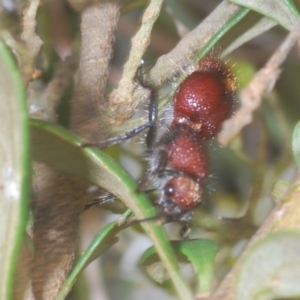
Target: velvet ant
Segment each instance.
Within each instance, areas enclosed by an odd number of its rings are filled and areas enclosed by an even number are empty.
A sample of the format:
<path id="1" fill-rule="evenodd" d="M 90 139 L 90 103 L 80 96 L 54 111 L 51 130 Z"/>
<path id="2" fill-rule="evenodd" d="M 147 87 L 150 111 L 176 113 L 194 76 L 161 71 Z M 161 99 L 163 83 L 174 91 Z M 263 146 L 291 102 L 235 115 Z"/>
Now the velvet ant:
<path id="1" fill-rule="evenodd" d="M 236 86 L 235 77 L 226 63 L 216 58 L 203 58 L 192 73 L 186 77 L 177 89 L 171 102 L 172 118 L 166 128 L 158 130 L 157 93 L 143 78 L 139 70 L 137 76 L 139 84 L 151 91 L 149 106 L 149 122 L 120 136 L 105 141 L 105 145 L 117 143 L 133 137 L 142 131 L 149 129 L 146 140 L 150 156 L 149 161 L 148 173 L 139 186 L 139 190 L 143 191 L 149 180 L 154 182 L 154 186 L 160 193 L 157 203 L 166 222 L 178 221 L 183 224 L 181 235 L 185 237 L 190 226 L 191 210 L 201 204 L 203 182 L 209 174 L 209 157 L 205 142 L 218 134 L 221 129 L 223 122 L 231 116 Z"/>

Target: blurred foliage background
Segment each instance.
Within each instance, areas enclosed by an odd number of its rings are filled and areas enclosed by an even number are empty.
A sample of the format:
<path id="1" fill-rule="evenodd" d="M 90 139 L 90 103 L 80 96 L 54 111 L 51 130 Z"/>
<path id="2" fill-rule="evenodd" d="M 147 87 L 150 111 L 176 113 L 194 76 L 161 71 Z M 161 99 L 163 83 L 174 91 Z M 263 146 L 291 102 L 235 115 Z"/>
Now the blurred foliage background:
<path id="1" fill-rule="evenodd" d="M 215 240 L 219 245 L 219 250 L 215 262 L 214 287 L 221 280 L 232 266 L 234 261 L 256 229 L 260 226 L 281 197 L 273 186 L 280 180 L 293 181 L 297 171 L 292 154 L 292 132 L 300 117 L 299 99 L 300 85 L 299 50 L 294 47 L 281 67 L 281 74 L 273 90 L 265 96 L 259 108 L 254 112 L 253 121 L 242 130 L 230 143 L 228 147 L 221 147 L 215 139 L 208 143 L 211 160 L 211 175 L 205 184 L 204 204 L 193 214 L 193 227 L 189 238 Z M 81 47 L 80 25 L 82 12 L 75 9 L 76 1 L 53 1 L 40 2 L 36 18 L 36 32 L 44 44 L 39 53 L 33 55 L 34 67 L 31 73 L 23 76 L 23 81 L 26 88 L 28 110 L 31 117 L 57 123 L 66 128 L 70 126 L 71 101 L 76 83 L 76 71 L 78 67 Z M 139 259 L 143 253 L 153 243 L 137 225 L 120 233 L 120 240 L 100 257 L 90 264 L 78 278 L 67 299 L 74 300 L 86 299 L 146 299 L 159 298 L 164 300 L 177 298 L 167 282 L 162 290 L 145 275 L 139 265 Z M 152 31 L 150 44 L 143 58 L 146 71 L 151 69 L 159 57 L 171 51 L 186 34 L 200 24 L 222 1 L 166 0 Z M 239 108 L 239 91 L 246 87 L 258 70 L 263 67 L 287 35 L 287 30 L 280 26 L 276 26 L 239 47 L 226 56 L 236 73 L 238 88 L 235 109 Z M 117 27 L 108 83 L 106 90 L 107 95 L 117 86 L 130 50 L 131 40 L 141 24 L 141 18 L 149 1 L 141 0 L 124 0 L 122 4 L 120 20 Z M 17 64 L 24 61 L 20 48 L 22 44 L 19 39 L 22 29 L 27 2 L 3 0 L 1 4 L 0 19 L 1 23 L 0 36 L 8 46 Z M 77 244 L 77 257 L 81 255 L 104 225 L 117 219 L 119 215 L 105 209 L 100 205 L 80 212 L 80 236 L 73 239 Z M 144 133 L 122 145 L 116 145 L 104 150 L 138 180 L 144 173 L 147 165 L 145 150 L 141 142 Z M 185 266 L 183 271 L 185 280 L 193 287 L 197 286 L 192 266 Z M 178 224 L 166 224 L 169 239 L 178 239 Z M 135 117 L 145 116 L 147 109 L 145 97 L 136 110 Z M 172 79 L 164 83 L 167 88 L 160 88 L 160 94 L 162 98 L 176 81 Z M 208 52 L 214 55 L 222 54 L 222 45 L 217 44 Z M 31 209 L 35 209 L 37 198 L 34 193 Z M 87 202 L 98 196 L 97 192 L 89 196 Z M 293 1 L 294 5 L 300 10 L 300 1 Z M 18 49 L 12 46 L 12 39 L 19 44 Z M 89 118 L 89 112 L 85 112 L 84 118 Z M 192 63 L 192 58 L 186 57 L 187 61 Z M 91 119 L 95 112 L 90 111 Z"/>

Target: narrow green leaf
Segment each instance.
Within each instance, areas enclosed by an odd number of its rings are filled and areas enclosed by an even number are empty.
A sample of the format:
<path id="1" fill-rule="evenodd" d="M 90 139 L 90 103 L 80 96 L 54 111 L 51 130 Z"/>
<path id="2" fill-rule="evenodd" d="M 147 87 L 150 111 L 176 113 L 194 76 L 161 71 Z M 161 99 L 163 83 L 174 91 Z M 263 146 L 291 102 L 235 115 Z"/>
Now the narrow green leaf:
<path id="1" fill-rule="evenodd" d="M 38 120 L 30 120 L 31 130 L 32 152 L 33 159 L 44 163 L 59 171 L 71 174 L 89 181 L 97 185 L 114 194 L 125 203 L 127 207 L 134 207 L 137 212 L 137 217 L 142 217 L 141 213 L 137 207 L 133 197 L 138 197 L 140 202 L 141 206 L 146 205 L 148 215 L 153 216 L 155 213 L 148 201 L 142 194 L 139 195 L 135 194 L 136 186 L 130 175 L 123 169 L 118 166 L 109 156 L 93 147 L 82 147 L 84 141 L 69 132 L 62 127 Z"/>
<path id="2" fill-rule="evenodd" d="M 247 42 L 260 35 L 277 25 L 277 23 L 273 20 L 262 16 L 257 14 L 258 13 L 249 12 L 245 18 L 236 26 L 232 29 L 229 36 L 234 38 L 233 42 L 229 37 L 227 37 L 228 41 L 223 41 L 224 47 L 222 53 L 222 57 L 225 57 L 233 51 Z"/>
<path id="3" fill-rule="evenodd" d="M 215 256 L 218 249 L 218 245 L 214 241 L 208 240 L 189 240 L 178 243 L 178 247 L 174 248 L 179 251 L 186 256 L 193 265 L 196 271 L 198 277 L 199 285 L 199 293 L 208 293 L 211 289 L 211 285 L 213 277 L 214 263 Z"/>
<path id="4" fill-rule="evenodd" d="M 300 120 L 296 125 L 293 132 L 292 143 L 292 147 L 294 159 L 299 170 L 300 166 Z"/>
<path id="5" fill-rule="evenodd" d="M 249 249 L 244 259 L 241 264 L 236 291 L 237 299 L 250 300 L 288 299 L 300 296 L 300 274 L 299 270 L 300 264 L 300 234 L 297 232 L 286 231 L 273 234 L 262 240 Z"/>
<path id="6" fill-rule="evenodd" d="M 178 261 L 185 264 L 190 262 L 194 267 L 196 271 L 198 277 L 199 289 L 199 293 L 206 293 L 210 291 L 213 274 L 214 259 L 218 248 L 217 244 L 214 242 L 209 240 L 191 239 L 193 240 L 173 241 L 171 243 Z M 143 255 L 140 260 L 140 264 L 145 268 L 145 270 L 152 280 L 161 283 L 169 279 L 168 275 L 162 264 L 160 262 L 157 254 L 154 248 L 150 247 Z"/>
<path id="7" fill-rule="evenodd" d="M 0 40 L 0 93 L 1 97 L 0 102 L 1 151 L 0 158 L 1 173 L 0 178 L 1 183 L 0 196 L 0 264 L 1 268 L 0 285 L 0 299 L 11 299 L 13 283 L 14 273 L 20 245 L 24 231 L 27 215 L 27 205 L 29 185 L 29 165 L 28 134 L 29 130 L 25 94 L 21 79 L 14 61 L 10 54 Z"/>
<path id="8" fill-rule="evenodd" d="M 292 1 L 286 0 L 276 0 L 278 1 L 270 0 L 228 0 L 237 5 L 243 6 L 255 11 L 265 16 L 274 20 L 279 24 L 285 28 L 289 30 L 293 28 L 299 19 L 300 16 Z"/>
<path id="9" fill-rule="evenodd" d="M 156 213 L 153 207 L 143 193 L 137 194 L 135 182 L 129 174 L 123 169 L 118 166 L 109 156 L 93 147 L 81 147 L 85 143 L 81 139 L 75 136 L 63 128 L 59 126 L 36 120 L 31 120 L 32 153 L 33 159 L 47 164 L 57 170 L 74 175 L 89 181 L 101 187 L 115 195 L 129 208 L 130 208 L 138 219 L 144 219 L 154 216 Z M 163 228 L 154 222 L 142 222 L 141 225 L 147 234 L 152 240 L 155 247 L 168 272 L 181 299 L 192 299 L 191 292 L 180 275 L 178 265 L 164 231 Z"/>
<path id="10" fill-rule="evenodd" d="M 91 262 L 102 254 L 114 244 L 119 241 L 118 240 L 117 234 L 127 226 L 123 223 L 119 224 L 118 222 L 114 222 L 109 224 L 97 235 L 89 246 L 76 263 L 72 271 L 68 277 L 61 290 L 59 294 L 57 295 L 56 300 L 63 300 L 67 296 L 75 282 L 80 274 Z M 122 219 L 124 220 L 130 213 L 129 209 L 123 214 Z"/>
<path id="11" fill-rule="evenodd" d="M 205 55 L 209 53 L 213 46 L 215 46 L 220 39 L 234 26 L 239 22 L 248 14 L 250 10 L 246 8 L 244 8 L 240 10 L 235 14 L 218 30 L 204 47 L 199 51 L 195 57 L 195 61 L 198 61 L 202 59 Z"/>
<path id="12" fill-rule="evenodd" d="M 292 13 L 299 18 L 300 18 L 300 14 L 298 9 L 295 4 L 293 0 L 282 0 Z"/>

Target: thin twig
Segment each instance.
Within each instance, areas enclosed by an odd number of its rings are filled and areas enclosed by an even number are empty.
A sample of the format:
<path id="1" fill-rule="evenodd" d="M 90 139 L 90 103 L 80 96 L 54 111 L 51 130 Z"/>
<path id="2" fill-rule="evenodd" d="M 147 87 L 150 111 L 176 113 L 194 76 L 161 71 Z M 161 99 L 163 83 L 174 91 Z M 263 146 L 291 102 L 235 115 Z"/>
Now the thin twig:
<path id="1" fill-rule="evenodd" d="M 149 73 L 149 81 L 155 86 L 160 86 L 175 74 L 179 73 L 182 69 L 186 67 L 188 59 L 194 57 L 199 50 L 204 47 L 217 31 L 222 28 L 231 17 L 240 10 L 239 6 L 223 1 L 214 11 L 201 22 L 201 24 L 182 38 L 175 48 L 165 55 L 161 56 Z"/>
<path id="2" fill-rule="evenodd" d="M 266 64 L 254 77 L 250 83 L 240 94 L 241 106 L 235 114 L 234 117 L 224 123 L 223 130 L 218 137 L 218 142 L 222 145 L 227 145 L 242 129 L 245 126 L 252 121 L 253 112 L 261 105 L 262 100 L 270 91 L 274 86 L 280 74 L 280 67 L 286 58 L 291 49 L 300 37 L 300 23 L 298 23 L 275 52 Z"/>
<path id="3" fill-rule="evenodd" d="M 40 0 L 31 0 L 28 9 L 25 11 L 23 19 L 23 31 L 21 35 L 21 39 L 26 43 L 26 48 L 25 52 L 23 51 L 20 44 L 18 50 L 23 53 L 22 57 L 21 66 L 23 75 L 27 84 L 31 79 L 32 75 L 34 72 L 35 60 L 40 50 L 42 44 L 42 40 L 40 38 L 35 32 L 36 24 L 37 24 L 36 17 L 37 11 L 40 4 Z"/>
<path id="4" fill-rule="evenodd" d="M 117 88 L 110 94 L 109 99 L 109 105 L 112 110 L 119 111 L 116 115 L 117 119 L 119 123 L 129 118 L 131 113 L 135 109 L 138 104 L 138 102 L 133 103 L 133 100 L 137 98 L 133 96 L 133 92 L 136 87 L 134 80 L 136 72 L 142 61 L 142 58 L 147 49 L 150 42 L 152 29 L 155 22 L 159 16 L 163 0 L 151 0 L 150 4 L 145 11 L 142 18 L 142 23 L 140 28 L 131 41 L 131 48 L 128 59 L 124 66 L 122 77 Z M 128 110 L 128 106 L 131 106 L 130 110 Z M 125 113 L 120 112 L 120 108 Z"/>

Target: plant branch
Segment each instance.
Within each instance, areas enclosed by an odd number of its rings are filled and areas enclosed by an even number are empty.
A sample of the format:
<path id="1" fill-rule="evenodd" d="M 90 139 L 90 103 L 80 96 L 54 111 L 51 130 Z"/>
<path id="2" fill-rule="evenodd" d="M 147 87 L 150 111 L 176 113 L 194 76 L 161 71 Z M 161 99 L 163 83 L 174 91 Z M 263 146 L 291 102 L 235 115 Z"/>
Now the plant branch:
<path id="1" fill-rule="evenodd" d="M 300 173 L 298 173 L 294 181 L 290 187 L 283 196 L 280 204 L 275 208 L 273 210 L 261 227 L 253 237 L 247 246 L 246 250 L 254 244 L 271 233 L 273 233 L 282 230 L 295 230 L 300 231 L 300 204 L 299 200 L 300 194 Z M 237 280 L 237 276 L 240 266 L 240 262 L 242 261 L 246 251 L 244 251 L 237 261 L 234 266 L 226 276 L 218 288 L 208 300 L 217 300 L 221 299 L 226 300 L 231 300 L 235 299 L 235 288 Z"/>
<path id="2" fill-rule="evenodd" d="M 122 77 L 119 83 L 118 88 L 113 91 L 109 97 L 110 107 L 117 111 L 120 106 L 125 113 L 127 105 L 132 105 L 135 107 L 129 110 L 132 111 L 136 108 L 137 104 L 133 103 L 134 98 L 132 96 L 134 90 L 136 86 L 134 82 L 135 75 L 138 68 L 141 64 L 143 56 L 147 49 L 150 42 L 152 28 L 160 13 L 161 8 L 163 1 L 161 0 L 151 0 L 150 4 L 145 11 L 142 18 L 142 24 L 138 31 L 132 39 L 131 42 L 131 48 L 128 59 L 124 66 L 123 73 Z M 130 115 L 126 114 L 122 116 L 118 113 L 116 116 L 118 120 L 118 122 L 122 121 L 123 116 L 125 120 L 129 118 Z"/>
<path id="3" fill-rule="evenodd" d="M 252 121 L 253 112 L 261 105 L 262 100 L 270 91 L 274 86 L 280 74 L 280 67 L 286 58 L 291 49 L 300 37 L 300 23 L 298 23 L 275 52 L 263 68 L 258 72 L 256 74 L 247 87 L 241 91 L 240 96 L 241 101 L 241 106 L 235 114 L 234 117 L 228 120 L 224 123 L 223 130 L 218 137 L 218 142 L 225 147 L 242 129 L 245 126 Z"/>
<path id="4" fill-rule="evenodd" d="M 35 69 L 35 60 L 40 50 L 42 44 L 42 40 L 37 36 L 35 32 L 36 24 L 36 17 L 37 11 L 41 0 L 31 0 L 27 9 L 24 14 L 23 21 L 23 31 L 21 35 L 21 39 L 25 42 L 26 46 L 24 50 L 23 45 L 19 45 L 19 49 L 16 50 L 19 51 L 21 58 L 21 68 L 24 79 L 26 84 L 32 79 Z"/>
<path id="5" fill-rule="evenodd" d="M 94 142 L 102 138 L 100 136 L 106 128 L 106 100 L 104 95 L 109 75 L 109 65 L 112 55 L 112 48 L 120 12 L 120 4 L 118 0 L 103 2 L 87 7 L 82 13 L 81 33 L 82 39 L 80 60 L 77 75 L 78 79 L 74 94 L 72 101 L 72 106 L 71 127 L 74 132 L 83 137 L 89 141 Z"/>
<path id="6" fill-rule="evenodd" d="M 124 72 L 118 88 L 110 96 L 110 103 L 113 115 L 110 120 L 112 135 L 116 135 L 124 131 L 125 128 L 131 128 L 135 126 L 141 125 L 141 123 L 133 125 L 133 123 L 129 124 L 124 123 L 135 111 L 139 104 L 147 98 L 147 93 L 145 96 L 145 89 L 137 89 L 133 81 L 137 68 L 141 64 L 141 59 L 146 49 L 150 35 L 151 27 L 159 12 L 161 4 L 160 0 L 153 0 L 145 12 L 141 28 L 132 40 L 132 48 L 130 54 L 129 60 L 124 69 Z M 196 53 L 205 46 L 208 41 L 242 8 L 224 1 L 198 26 L 189 33 L 184 36 L 174 49 L 167 54 L 162 56 L 157 60 L 156 64 L 149 73 L 146 79 L 154 87 L 159 87 L 165 82 L 181 71 L 187 66 L 187 62 L 191 62 Z M 120 131 L 120 124 L 123 124 L 123 128 Z M 140 121 L 143 122 L 142 118 Z"/>
<path id="7" fill-rule="evenodd" d="M 218 7 L 193 30 L 184 36 L 174 49 L 167 54 L 160 57 L 149 73 L 148 79 L 154 86 L 159 87 L 166 81 L 172 78 L 176 74 L 180 73 L 182 69 L 186 67 L 189 59 L 191 60 L 199 50 L 203 48 L 218 30 L 222 28 L 230 18 L 240 10 L 240 7 L 229 3 L 227 1 L 223 1 Z"/>
<path id="8" fill-rule="evenodd" d="M 37 11 L 41 0 L 30 0 L 28 6 L 24 11 L 23 18 L 23 30 L 21 34 L 21 39 L 24 43 L 16 41 L 10 33 L 10 32 L 2 28 L 0 31 L 0 36 L 5 42 L 12 50 L 16 56 L 21 70 L 24 81 L 25 87 L 32 78 L 33 78 L 35 69 L 35 60 L 40 50 L 42 42 L 35 32 L 36 24 L 36 17 Z"/>

